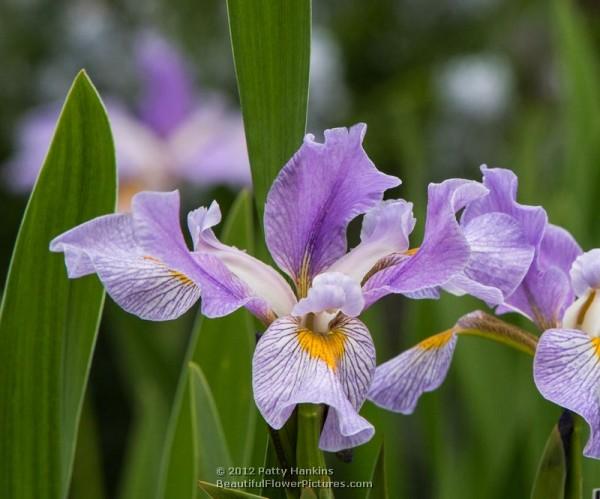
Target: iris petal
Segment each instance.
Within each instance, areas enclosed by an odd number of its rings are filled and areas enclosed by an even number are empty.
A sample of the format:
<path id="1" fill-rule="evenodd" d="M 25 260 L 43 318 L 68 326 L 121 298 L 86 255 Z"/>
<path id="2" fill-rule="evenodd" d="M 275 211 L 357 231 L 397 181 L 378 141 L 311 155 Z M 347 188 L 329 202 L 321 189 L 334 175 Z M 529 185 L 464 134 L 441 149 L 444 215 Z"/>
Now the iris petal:
<path id="1" fill-rule="evenodd" d="M 212 230 L 221 220 L 221 213 L 218 204 L 213 201 L 209 208 L 202 207 L 189 213 L 188 218 L 188 224 L 198 261 L 205 261 L 208 266 L 212 260 L 204 255 L 210 255 L 214 258 L 218 259 L 225 268 L 220 268 L 219 273 L 225 278 L 230 279 L 227 275 L 226 269 L 244 283 L 246 287 L 252 290 L 252 294 L 262 298 L 278 316 L 288 315 L 291 311 L 296 302 L 295 295 L 283 276 L 270 266 L 253 257 L 245 252 L 234 247 L 223 244 L 217 238 Z"/>
<path id="2" fill-rule="evenodd" d="M 423 243 L 413 256 L 399 255 L 388 257 L 381 270 L 369 277 L 363 287 L 366 302 L 368 306 L 389 293 L 399 293 L 414 296 L 434 296 L 430 289 L 442 285 L 463 270 L 469 259 L 470 251 L 468 243 L 456 218 L 456 213 L 469 203 L 487 193 L 487 189 L 477 182 L 457 179 L 452 179 L 439 184 L 430 184 L 428 191 L 429 196 L 425 232 Z"/>
<path id="3" fill-rule="evenodd" d="M 380 203 L 365 214 L 363 221 L 361 233 L 361 242 L 354 248 L 335 262 L 328 268 L 329 272 L 343 272 L 353 278 L 360 283 L 367 274 L 379 260 L 393 253 L 402 253 L 409 249 L 409 236 L 415 226 L 415 219 L 412 212 L 413 204 L 403 200 L 388 200 Z"/>
<path id="4" fill-rule="evenodd" d="M 78 277 L 96 272 L 112 298 L 124 309 L 145 319 L 156 320 L 174 319 L 189 309 L 199 298 L 200 290 L 197 282 L 191 277 L 194 273 L 193 269 L 181 259 L 180 265 L 172 265 L 176 258 L 168 264 L 141 246 L 134 233 L 132 218 L 128 215 L 107 215 L 95 219 L 71 230 L 54 239 L 51 244 L 51 251 L 64 251 L 69 277 Z"/>
<path id="5" fill-rule="evenodd" d="M 325 143 L 317 143 L 312 135 L 307 135 L 302 146 L 280 172 L 269 192 L 265 208 L 265 233 L 267 245 L 276 263 L 296 282 L 300 296 L 305 296 L 313 277 L 325 269 L 346 253 L 346 229 L 349 222 L 381 201 L 384 191 L 401 183 L 399 179 L 379 172 L 363 150 L 362 143 L 366 128 L 363 123 L 349 129 L 341 128 L 325 130 Z"/>
<path id="6" fill-rule="evenodd" d="M 369 394 L 369 399 L 378 405 L 387 409 L 405 414 L 410 414 L 414 411 L 420 397 L 423 393 L 435 390 L 442 384 L 447 374 L 453 355 L 457 339 L 456 335 L 450 330 L 425 339 L 414 347 L 377 367 Z"/>
<path id="7" fill-rule="evenodd" d="M 582 296 L 589 289 L 600 289 L 600 249 L 594 249 L 579 256 L 573 263 L 570 274 L 576 296 Z"/>
<path id="8" fill-rule="evenodd" d="M 522 281 L 531 265 L 535 250 L 526 240 L 517 219 L 504 213 L 494 212 L 484 214 L 474 218 L 464 225 L 463 230 L 471 251 L 469 261 L 464 270 L 442 287 L 447 291 L 459 295 L 469 294 L 485 301 L 491 306 L 501 304 L 507 296 L 511 294 Z"/>
<path id="9" fill-rule="evenodd" d="M 590 427 L 590 437 L 584 450 L 586 456 L 600 459 L 600 340 L 577 330 L 561 329 L 552 329 L 545 332 L 539 339 L 534 361 L 534 378 L 538 389 L 545 398 L 582 416 Z"/>
<path id="10" fill-rule="evenodd" d="M 274 321 L 258 342 L 253 361 L 253 385 L 255 398 L 258 408 L 269 425 L 277 429 L 283 426 L 292 413 L 297 403 L 323 403 L 330 407 L 321 437 L 320 446 L 323 450 L 337 451 L 366 442 L 373 436 L 374 430 L 371 424 L 359 415 L 358 411 L 363 403 L 373 375 L 375 359 L 374 347 L 368 331 L 358 319 L 341 318 L 328 334 L 315 333 L 301 328 L 299 319 L 286 317 Z"/>
<path id="11" fill-rule="evenodd" d="M 143 318 L 154 320 L 165 320 L 175 318 L 187 310 L 198 298 L 202 290 L 203 310 L 206 315 L 212 317 L 223 315 L 244 306 L 266 323 L 273 319 L 269 305 L 212 255 L 194 256 L 188 249 L 182 235 L 179 222 L 179 195 L 177 191 L 167 193 L 151 192 L 138 193 L 132 200 L 133 214 L 107 215 L 85 223 L 55 238 L 50 245 L 51 251 L 64 252 L 69 277 L 77 277 L 96 272 L 111 296 L 125 309 Z"/>

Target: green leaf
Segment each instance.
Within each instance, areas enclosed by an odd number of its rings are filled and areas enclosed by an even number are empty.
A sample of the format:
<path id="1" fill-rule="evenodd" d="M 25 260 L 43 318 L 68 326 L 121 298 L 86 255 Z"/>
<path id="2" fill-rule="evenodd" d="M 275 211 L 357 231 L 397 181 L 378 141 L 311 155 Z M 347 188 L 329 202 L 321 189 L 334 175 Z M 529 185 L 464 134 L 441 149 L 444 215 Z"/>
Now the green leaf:
<path id="1" fill-rule="evenodd" d="M 278 172 L 298 148 L 305 132 L 307 111 L 310 53 L 311 19 L 311 0 L 227 0 L 231 39 L 252 174 L 256 205 L 261 216 L 267 192 Z"/>
<path id="2" fill-rule="evenodd" d="M 114 210 L 116 194 L 116 172 L 113 143 L 106 113 L 98 95 L 86 74 L 82 71 L 74 81 L 61 114 L 51 146 L 27 207 L 14 250 L 0 313 L 0 424 L 3 433 L 0 448 L 0 488 L 4 497 L 46 499 L 60 498 L 66 495 L 70 479 L 80 413 L 104 298 L 103 288 L 94 275 L 71 281 L 67 277 L 63 255 L 49 253 L 49 243 L 53 237 L 89 219 Z"/>
<path id="3" fill-rule="evenodd" d="M 132 404 L 132 419 L 126 445 L 126 450 L 120 477 L 117 497 L 121 499 L 147 499 L 156 493 L 160 472 L 162 452 L 170 414 L 170 408 L 178 378 L 183 347 L 183 338 L 187 337 L 189 326 L 188 316 L 180 320 L 164 322 L 151 322 L 145 321 L 125 312 L 112 302 L 108 302 L 105 308 L 104 318 L 112 345 Z"/>
<path id="4" fill-rule="evenodd" d="M 556 425 L 550 434 L 541 459 L 539 465 L 532 491 L 531 499 L 564 499 L 564 495 L 566 476 L 567 471 L 566 467 L 565 452 L 559 430 Z"/>
<path id="5" fill-rule="evenodd" d="M 380 447 L 380 451 L 373 472 L 371 481 L 372 483 L 372 488 L 367 493 L 366 499 L 388 499 L 389 496 L 386 478 L 385 465 L 385 460 L 384 443 L 382 442 Z"/>
<path id="6" fill-rule="evenodd" d="M 169 420 L 168 406 L 169 402 L 153 383 L 144 383 L 141 379 L 137 387 L 139 391 L 139 400 L 134 402 L 133 419 L 130 432 L 128 437 L 126 453 L 122 469 L 118 495 L 119 499 L 145 499 L 151 497 L 155 493 L 159 476 L 160 466 L 160 455 L 164 443 L 165 429 Z"/>
<path id="7" fill-rule="evenodd" d="M 198 481 L 198 485 L 201 489 L 207 493 L 210 498 L 215 499 L 268 499 L 264 497 L 251 494 L 240 490 L 221 488 L 216 485 L 202 481 Z"/>
<path id="8" fill-rule="evenodd" d="M 219 395 L 211 383 L 211 378 L 207 376 L 208 384 L 215 395 L 215 403 L 220 414 L 224 414 L 224 409 L 219 405 L 222 397 L 235 398 L 245 390 L 251 390 L 251 373 L 249 367 L 251 352 L 247 353 L 246 364 L 242 363 L 240 371 L 235 367 L 239 359 L 238 347 L 243 351 L 249 343 L 246 339 L 255 337 L 245 310 L 240 310 L 230 315 L 219 319 L 207 320 L 200 317 L 191 335 L 172 408 L 163 455 L 157 498 L 178 498 L 195 497 L 198 475 L 194 465 L 195 461 L 190 401 L 187 395 L 189 391 L 188 362 L 193 361 L 207 371 L 212 368 L 203 364 L 206 353 L 210 356 L 213 362 L 221 362 L 225 365 L 233 366 L 224 375 L 230 381 Z M 251 201 L 248 193 L 241 193 L 231 210 L 224 228 L 222 240 L 226 243 L 252 251 L 251 230 Z M 253 405 L 245 410 L 238 406 L 235 414 L 228 414 L 228 418 L 222 420 L 226 436 L 232 427 L 238 428 L 243 427 L 238 418 L 252 418 L 251 412 L 255 410 Z M 250 455 L 254 441 L 244 443 L 242 454 Z M 205 343 L 215 341 L 213 349 L 203 352 Z M 233 462 L 237 466 L 242 466 L 246 463 Z M 248 426 L 248 431 L 253 431 L 254 421 L 252 427 Z M 239 437 L 239 434 L 232 434 L 232 438 Z M 231 404 L 240 402 L 227 400 Z M 241 395 L 240 400 L 248 399 Z"/>
<path id="9" fill-rule="evenodd" d="M 215 481 L 222 476 L 217 473 L 217 468 L 221 467 L 227 470 L 232 464 L 220 419 L 211 390 L 203 373 L 197 364 L 190 362 L 189 367 L 190 406 L 191 410 L 192 428 L 194 439 L 197 475 L 200 479 Z"/>
<path id="10" fill-rule="evenodd" d="M 84 400 L 77 443 L 72 477 L 69 494 L 69 499 L 103 499 L 106 495 L 104 489 L 102 463 L 102 458 L 98 433 L 95 416 L 89 391 L 89 389 Z"/>

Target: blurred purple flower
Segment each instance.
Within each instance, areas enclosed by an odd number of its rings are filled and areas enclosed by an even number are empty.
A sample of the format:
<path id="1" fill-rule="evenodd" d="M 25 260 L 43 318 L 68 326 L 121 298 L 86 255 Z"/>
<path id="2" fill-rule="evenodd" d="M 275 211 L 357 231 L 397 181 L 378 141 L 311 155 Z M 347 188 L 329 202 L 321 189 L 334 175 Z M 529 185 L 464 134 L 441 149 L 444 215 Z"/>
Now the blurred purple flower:
<path id="1" fill-rule="evenodd" d="M 295 293 L 281 274 L 243 251 L 219 242 L 212 229 L 222 218 L 217 203 L 188 213 L 188 225 L 195 249 L 188 250 L 179 226 L 179 197 L 177 191 L 168 193 L 144 192 L 134 196 L 131 214 L 107 215 L 87 222 L 53 239 L 50 250 L 64 252 L 69 276 L 73 278 L 96 272 L 113 299 L 127 311 L 150 320 L 170 320 L 184 313 L 201 297 L 201 312 L 210 318 L 226 315 L 243 306 L 269 326 L 259 341 L 253 358 L 253 385 L 256 404 L 267 422 L 274 428 L 281 428 L 299 403 L 322 403 L 330 406 L 320 439 L 321 449 L 335 451 L 365 443 L 374 433 L 372 425 L 358 414 L 369 389 L 375 367 L 375 348 L 366 326 L 357 318 L 366 307 L 390 292 L 420 297 L 464 270 L 471 255 L 469 243 L 455 216 L 457 212 L 489 192 L 478 182 L 455 179 L 430 185 L 424 240 L 417 250 L 409 250 L 409 236 L 415 225 L 411 204 L 403 200 L 381 201 L 386 190 L 401 184 L 399 179 L 379 172 L 361 147 L 366 126 L 361 124 L 351 127 L 326 130 L 324 143 L 318 143 L 308 134 L 299 150 L 280 172 L 267 197 L 264 217 L 266 244 L 277 266 L 293 280 Z M 360 244 L 347 252 L 346 230 L 350 220 L 364 214 Z"/>
<path id="2" fill-rule="evenodd" d="M 122 206 L 128 207 L 131 195 L 138 190 L 169 188 L 183 180 L 205 188 L 218 184 L 225 184 L 235 187 L 249 185 L 251 181 L 242 120 L 238 112 L 229 109 L 218 95 L 198 96 L 194 94 L 192 82 L 184 61 L 174 48 L 157 35 L 146 33 L 137 40 L 135 58 L 142 88 L 137 113 L 133 113 L 119 101 L 109 96 L 105 100 L 114 136 L 121 189 L 120 198 Z M 16 154 L 7 164 L 8 183 L 15 191 L 29 190 L 35 181 L 51 139 L 59 112 L 58 106 L 48 106 L 28 113 L 18 127 Z"/>

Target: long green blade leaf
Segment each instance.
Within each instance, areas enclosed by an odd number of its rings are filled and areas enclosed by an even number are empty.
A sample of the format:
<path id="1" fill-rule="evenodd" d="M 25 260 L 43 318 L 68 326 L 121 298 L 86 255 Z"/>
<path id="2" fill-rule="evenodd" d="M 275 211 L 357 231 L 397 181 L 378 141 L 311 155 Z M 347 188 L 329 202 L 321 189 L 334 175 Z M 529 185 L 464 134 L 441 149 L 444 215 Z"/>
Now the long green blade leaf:
<path id="1" fill-rule="evenodd" d="M 388 491 L 385 468 L 385 459 L 384 444 L 382 441 L 378 458 L 373 471 L 372 480 L 372 487 L 367 494 L 366 499 L 388 499 L 389 496 Z"/>
<path id="2" fill-rule="evenodd" d="M 203 372 L 197 364 L 190 362 L 189 367 L 190 406 L 195 449 L 196 467 L 199 479 L 204 480 L 216 481 L 221 475 L 217 472 L 218 468 L 228 469 L 232 464 L 218 411 L 210 388 Z"/>
<path id="3" fill-rule="evenodd" d="M 279 171 L 300 145 L 306 127 L 310 50 L 311 0 L 227 0 L 231 38 L 253 180 L 256 205 L 261 216 L 268 189 Z"/>
<path id="4" fill-rule="evenodd" d="M 116 173 L 113 144 L 107 116 L 97 93 L 87 76 L 82 72 L 76 78 L 67 98 L 47 157 L 27 207 L 15 247 L 0 313 L 0 424 L 3 433 L 0 448 L 0 488 L 4 497 L 53 499 L 66 496 L 70 477 L 80 412 L 104 297 L 103 289 L 95 277 L 68 280 L 62 254 L 51 254 L 48 249 L 50 240 L 60 233 L 94 217 L 114 210 L 116 193 Z"/>

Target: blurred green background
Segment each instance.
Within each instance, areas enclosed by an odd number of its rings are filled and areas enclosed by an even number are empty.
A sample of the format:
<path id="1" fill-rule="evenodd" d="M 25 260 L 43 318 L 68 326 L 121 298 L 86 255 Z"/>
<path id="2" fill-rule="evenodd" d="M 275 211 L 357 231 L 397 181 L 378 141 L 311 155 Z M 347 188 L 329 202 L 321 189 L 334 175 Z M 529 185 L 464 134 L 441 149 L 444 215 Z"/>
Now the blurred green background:
<path id="1" fill-rule="evenodd" d="M 537 0 L 443 0 L 425 3 L 414 0 L 330 0 L 313 3 L 314 16 L 308 130 L 319 136 L 323 129 L 363 121 L 369 125 L 365 148 L 381 170 L 400 176 L 404 184 L 393 193 L 413 201 L 420 222 L 425 208 L 427 183 L 455 176 L 478 179 L 480 163 L 514 169 L 520 177 L 519 201 L 544 205 L 552 222 L 563 225 L 576 236 L 585 250 L 600 245 L 598 206 L 600 186 L 600 5 L 597 1 Z M 424 395 L 413 416 L 391 415 L 367 403 L 363 412 L 378 426 L 377 439 L 355 451 L 354 464 L 335 462 L 337 478 L 369 479 L 371 470 L 364 467 L 384 439 L 391 498 L 527 498 L 544 443 L 561 410 L 543 400 L 534 388 L 529 357 L 479 339 L 461 337 L 447 382 L 436 392 Z M 62 100 L 78 68 L 85 67 L 101 92 L 133 101 L 138 90 L 132 68 L 132 45 L 135 34 L 146 29 L 157 30 L 184 51 L 199 87 L 218 90 L 238 102 L 224 2 L 203 0 L 133 1 L 4 0 L 0 5 L 0 110 L 0 163 L 14 152 L 19 117 L 37 106 Z M 115 497 L 128 498 L 149 497 L 180 365 L 194 313 L 174 322 L 159 324 L 144 323 L 107 301 L 83 417 L 72 492 L 72 498 Z M 445 296 L 438 302 L 415 302 L 390 296 L 367 317 L 378 347 L 378 362 L 385 361 L 428 335 L 447 329 L 464 313 L 484 306 L 473 299 Z M 0 193 L 3 221 L 0 227 L 0 270 L 3 280 L 27 196 L 11 192 L 3 181 Z M 210 191 L 187 188 L 185 202 L 189 209 L 217 198 L 226 209 L 236 193 L 221 187 Z M 586 498 L 600 483 L 600 465 L 586 459 Z M 338 497 L 364 497 L 364 491 L 346 491 Z"/>

